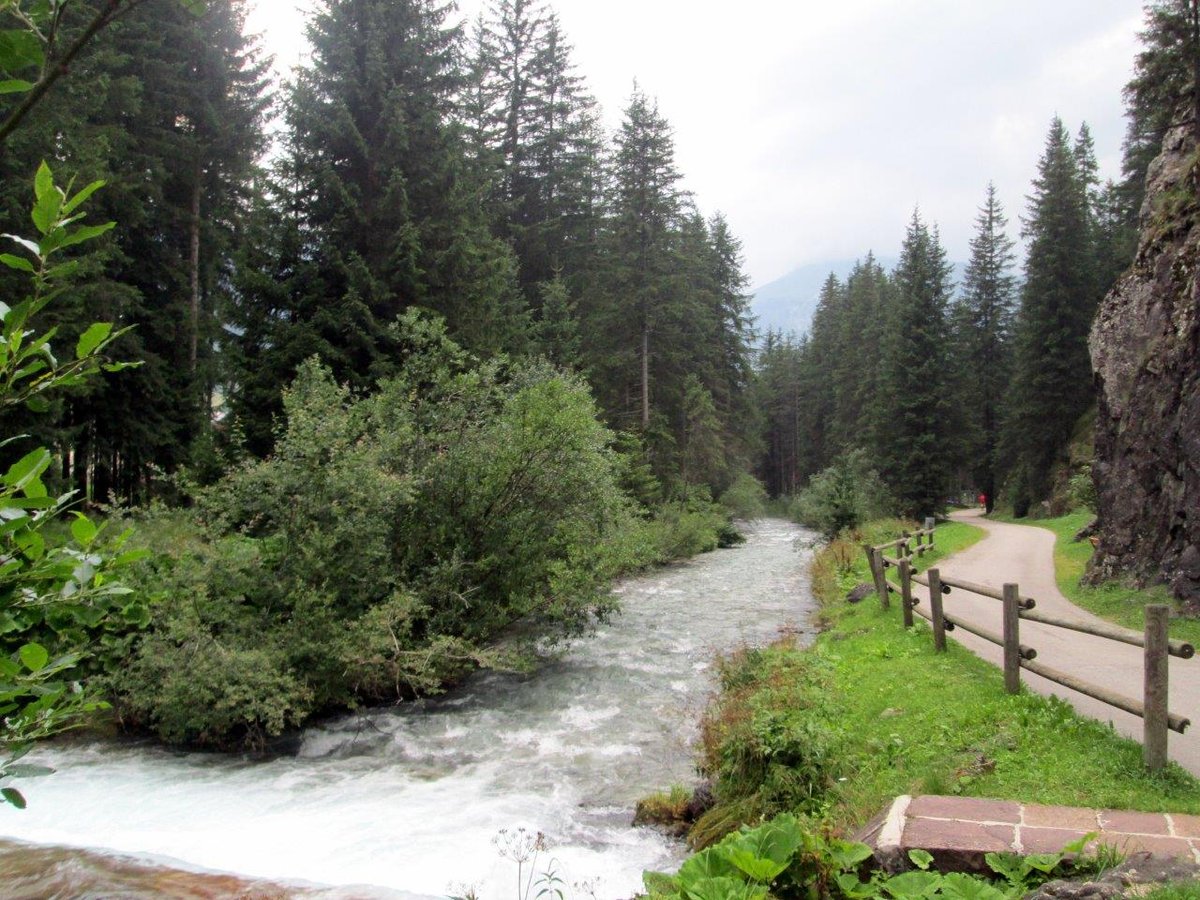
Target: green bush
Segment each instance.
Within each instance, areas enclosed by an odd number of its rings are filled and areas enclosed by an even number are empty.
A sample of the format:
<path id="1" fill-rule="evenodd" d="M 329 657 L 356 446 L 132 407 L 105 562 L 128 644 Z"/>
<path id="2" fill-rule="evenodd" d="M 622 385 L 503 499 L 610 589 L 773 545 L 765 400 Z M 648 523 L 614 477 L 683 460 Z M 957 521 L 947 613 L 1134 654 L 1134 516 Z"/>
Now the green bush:
<path id="1" fill-rule="evenodd" d="M 885 515 L 891 505 L 887 488 L 877 473 L 871 468 L 863 451 L 855 450 L 838 458 L 835 463 L 813 477 L 809 484 L 798 496 L 793 506 L 793 515 L 800 523 L 816 529 L 829 538 L 869 520 Z"/>
<path id="2" fill-rule="evenodd" d="M 637 517 L 618 484 L 623 471 L 585 385 L 544 365 L 475 364 L 445 336 L 441 325 L 410 315 L 399 326 L 410 353 L 402 373 L 368 397 L 355 396 L 316 362 L 305 363 L 285 397 L 286 422 L 270 460 L 244 464 L 199 494 L 190 525 L 196 539 L 172 542 L 142 574 L 144 586 L 162 595 L 149 632 L 129 665 L 110 676 L 125 721 L 152 727 L 166 740 L 222 747 L 256 745 L 318 711 L 435 692 L 478 665 L 517 665 L 538 645 L 580 632 L 615 608 L 608 584 L 617 573 L 653 562 L 658 551 L 639 534 Z"/>
<path id="3" fill-rule="evenodd" d="M 719 501 L 734 517 L 748 520 L 760 518 L 767 512 L 768 497 L 765 489 L 760 482 L 748 473 L 741 473 L 734 481 L 720 496 Z"/>

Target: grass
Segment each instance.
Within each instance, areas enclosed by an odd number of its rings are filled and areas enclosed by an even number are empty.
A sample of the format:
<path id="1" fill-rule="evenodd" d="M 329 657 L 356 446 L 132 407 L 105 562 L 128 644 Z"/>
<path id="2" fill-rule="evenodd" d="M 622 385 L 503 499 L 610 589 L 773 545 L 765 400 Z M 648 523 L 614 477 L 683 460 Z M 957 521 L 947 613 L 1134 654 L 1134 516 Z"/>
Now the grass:
<path id="1" fill-rule="evenodd" d="M 854 606 L 842 600 L 850 586 L 870 580 L 860 543 L 886 541 L 894 523 L 828 546 L 814 562 L 814 583 L 827 629 L 808 651 L 783 642 L 767 649 L 741 651 L 722 665 L 722 694 L 704 722 L 700 766 L 714 781 L 718 806 L 697 824 L 706 828 L 695 843 L 709 844 L 722 830 L 791 808 L 846 834 L 854 831 L 898 794 L 942 793 L 1080 806 L 1200 813 L 1200 783 L 1174 764 L 1155 776 L 1143 770 L 1141 745 L 1117 736 L 1109 726 L 1078 716 L 1065 702 L 1028 693 L 1006 695 L 999 670 L 952 642 L 945 654 L 935 654 L 929 629 L 923 622 L 905 631 L 898 603 L 883 611 L 873 596 Z M 979 539 L 981 530 L 958 522 L 938 527 L 935 555 L 927 555 L 922 567 Z"/>
<path id="2" fill-rule="evenodd" d="M 1139 631 L 1144 628 L 1144 606 L 1151 603 L 1161 603 L 1176 607 L 1167 587 L 1160 585 L 1145 589 L 1136 589 L 1120 582 L 1110 582 L 1095 586 L 1082 584 L 1081 579 L 1094 552 L 1091 541 L 1075 541 L 1074 536 L 1094 518 L 1094 514 L 1084 508 L 1060 517 L 1028 521 L 995 516 L 1004 521 L 1044 528 L 1056 534 L 1054 558 L 1057 584 L 1063 595 L 1073 603 L 1117 624 Z M 1172 637 L 1200 646 L 1200 618 L 1173 616 L 1169 629 Z"/>
<path id="3" fill-rule="evenodd" d="M 1164 886 L 1153 889 L 1146 893 L 1141 895 L 1142 900 L 1200 900 L 1200 881 L 1192 883 L 1183 882 Z"/>

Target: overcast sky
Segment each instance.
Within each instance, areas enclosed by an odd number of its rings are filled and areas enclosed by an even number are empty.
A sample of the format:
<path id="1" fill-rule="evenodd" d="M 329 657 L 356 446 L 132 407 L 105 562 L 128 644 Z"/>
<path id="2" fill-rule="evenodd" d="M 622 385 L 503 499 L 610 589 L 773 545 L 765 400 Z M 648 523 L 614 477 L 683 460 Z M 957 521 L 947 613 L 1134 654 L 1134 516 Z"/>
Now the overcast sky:
<path id="1" fill-rule="evenodd" d="M 939 227 L 951 258 L 965 260 L 975 214 L 988 180 L 994 180 L 1015 233 L 1050 121 L 1057 112 L 1073 133 L 1084 119 L 1092 127 L 1103 176 L 1117 177 L 1124 126 L 1120 88 L 1129 78 L 1142 11 L 1138 0 L 735 0 L 719 4 L 697 0 L 550 0 L 575 48 L 574 60 L 615 128 L 636 80 L 674 127 L 678 165 L 703 212 L 723 211 L 744 244 L 747 273 L 757 287 L 803 264 L 857 257 L 869 249 L 894 256 L 914 206 Z M 301 57 L 304 1 L 258 0 L 250 21 L 284 72 Z M 462 17 L 474 17 L 484 0 L 459 2 Z"/>

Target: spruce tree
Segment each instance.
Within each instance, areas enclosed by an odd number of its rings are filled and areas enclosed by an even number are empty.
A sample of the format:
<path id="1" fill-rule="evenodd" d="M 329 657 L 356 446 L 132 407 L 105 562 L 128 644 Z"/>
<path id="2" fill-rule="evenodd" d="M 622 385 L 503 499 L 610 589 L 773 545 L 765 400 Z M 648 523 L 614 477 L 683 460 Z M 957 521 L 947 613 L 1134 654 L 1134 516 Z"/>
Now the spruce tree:
<path id="1" fill-rule="evenodd" d="M 952 406 L 948 401 L 946 354 L 948 340 L 947 306 L 951 289 L 951 270 L 936 230 L 926 226 L 914 210 L 894 275 L 896 294 L 884 345 L 884 393 L 888 407 L 887 443 L 882 461 L 886 479 L 905 515 L 930 516 L 942 508 L 952 469 L 953 449 L 947 440 L 957 426 L 951 419 Z"/>
<path id="2" fill-rule="evenodd" d="M 1006 234 L 1007 221 L 993 185 L 989 182 L 984 204 L 978 211 L 975 234 L 970 243 L 970 256 L 960 293 L 953 304 L 951 318 L 954 334 L 952 362 L 958 384 L 955 395 L 961 406 L 966 443 L 964 453 L 975 486 L 986 496 L 986 511 L 992 511 L 1001 477 L 1000 441 L 1002 408 L 1011 372 L 1011 345 L 1016 283 L 1012 268 L 1014 263 L 1013 242 Z"/>
<path id="3" fill-rule="evenodd" d="M 1049 132 L 1022 229 L 1029 244 L 1015 334 L 1014 371 L 1010 395 L 1006 437 L 1014 463 L 1013 494 L 1016 515 L 1026 515 L 1031 503 L 1048 497 L 1053 467 L 1067 446 L 1078 419 L 1091 403 L 1091 376 L 1087 345 L 1087 334 L 1099 299 L 1093 272 L 1095 259 L 1089 239 L 1089 213 L 1086 183 L 1063 122 L 1055 116 Z"/>

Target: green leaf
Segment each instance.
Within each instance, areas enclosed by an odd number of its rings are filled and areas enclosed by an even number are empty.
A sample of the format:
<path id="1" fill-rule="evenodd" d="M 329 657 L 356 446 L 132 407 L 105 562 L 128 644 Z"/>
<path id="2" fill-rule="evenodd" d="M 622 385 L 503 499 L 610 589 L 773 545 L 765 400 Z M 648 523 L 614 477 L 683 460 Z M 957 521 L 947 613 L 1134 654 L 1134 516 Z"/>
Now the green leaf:
<path id="1" fill-rule="evenodd" d="M 718 849 L 732 864 L 753 880 L 764 883 L 770 883 L 788 867 L 804 840 L 803 830 L 792 820 L 782 816 L 750 831 L 722 841 Z"/>
<path id="2" fill-rule="evenodd" d="M 834 840 L 828 850 L 829 859 L 835 868 L 843 871 L 857 868 L 860 864 L 873 857 L 873 850 L 868 845 L 858 842 Z"/>
<path id="3" fill-rule="evenodd" d="M 75 512 L 75 517 L 70 526 L 72 534 L 77 542 L 85 548 L 93 542 L 98 532 L 98 528 L 83 513 Z"/>
<path id="4" fill-rule="evenodd" d="M 1005 900 L 1006 896 L 1003 892 L 983 879 L 960 873 L 951 873 L 943 876 L 941 895 L 952 900 Z"/>
<path id="5" fill-rule="evenodd" d="M 23 237 L 17 235 L 5 233 L 2 236 L 11 240 L 30 251 L 33 255 L 39 258 L 41 257 L 41 251 L 40 246 L 36 243 Z"/>
<path id="6" fill-rule="evenodd" d="M 116 223 L 111 221 L 101 225 L 80 227 L 57 243 L 56 249 L 62 249 L 82 243 L 100 236 L 114 228 Z"/>
<path id="7" fill-rule="evenodd" d="M 686 860 L 679 870 L 678 877 L 681 885 L 703 878 L 735 875 L 737 871 L 731 863 L 718 851 L 717 847 L 710 847 Z"/>
<path id="8" fill-rule="evenodd" d="M 1030 854 L 1025 857 L 1025 864 L 1030 868 L 1048 875 L 1055 870 L 1062 861 L 1063 857 L 1061 853 L 1047 853 L 1045 854 Z"/>
<path id="9" fill-rule="evenodd" d="M 909 859 L 921 870 L 928 870 L 933 860 L 933 856 L 927 851 L 922 848 L 913 849 L 908 852 Z"/>
<path id="10" fill-rule="evenodd" d="M 27 804 L 24 797 L 17 789 L 9 787 L 0 788 L 0 795 L 9 803 L 18 809 L 25 809 Z"/>
<path id="11" fill-rule="evenodd" d="M 66 202 L 63 207 L 63 215 L 69 215 L 94 194 L 99 189 L 107 183 L 103 180 L 98 180 L 91 183 L 77 193 Z"/>
<path id="12" fill-rule="evenodd" d="M 51 453 L 43 447 L 32 451 L 10 467 L 3 479 L 4 484 L 15 491 L 20 490 L 33 481 L 37 480 L 40 476 L 49 466 L 51 462 Z"/>
<path id="13" fill-rule="evenodd" d="M 34 188 L 35 198 L 39 201 L 55 193 L 52 171 L 50 169 L 47 163 L 43 160 L 40 164 L 35 175 Z"/>
<path id="14" fill-rule="evenodd" d="M 684 895 L 691 900 L 760 900 L 767 896 L 767 887 L 760 885 L 753 885 L 733 877 L 713 877 L 700 879 L 684 888 Z"/>
<path id="15" fill-rule="evenodd" d="M 678 878 L 667 874 L 648 870 L 643 872 L 643 883 L 648 893 L 652 895 L 673 895 L 679 892 Z"/>
<path id="16" fill-rule="evenodd" d="M 28 81 L 20 79 L 9 79 L 0 81 L 0 94 L 8 94 L 26 92 L 33 88 L 34 84 Z"/>
<path id="17" fill-rule="evenodd" d="M 82 359 L 92 354 L 108 337 L 112 333 L 113 323 L 98 322 L 92 324 L 79 338 L 76 349 L 76 359 Z"/>
<path id="18" fill-rule="evenodd" d="M 49 655 L 45 648 L 36 643 L 26 643 L 18 651 L 19 657 L 27 669 L 32 672 L 38 672 L 44 668 L 49 660 Z"/>
<path id="19" fill-rule="evenodd" d="M 18 257 L 12 254 L 4 253 L 0 255 L 0 262 L 9 267 L 14 269 L 32 274 L 37 271 L 30 261 L 22 257 Z"/>
<path id="20" fill-rule="evenodd" d="M 930 897 L 938 890 L 942 880 L 941 874 L 935 872 L 914 871 L 901 874 L 888 879 L 883 883 L 883 887 L 886 892 L 897 900 L 918 900 Z"/>

